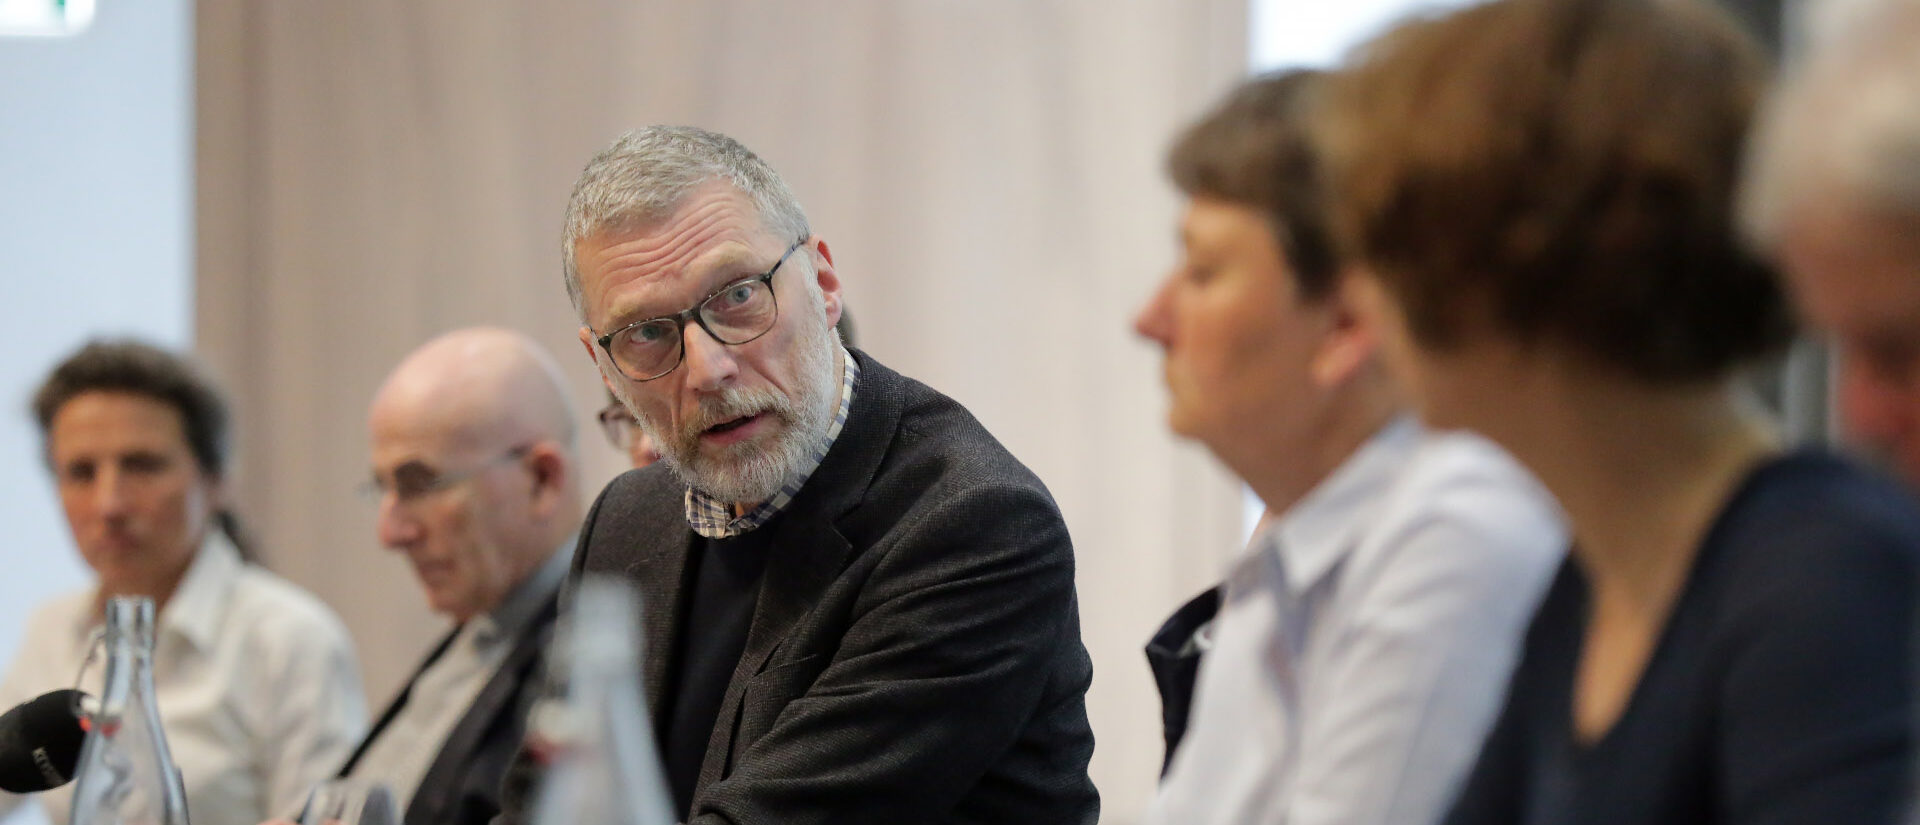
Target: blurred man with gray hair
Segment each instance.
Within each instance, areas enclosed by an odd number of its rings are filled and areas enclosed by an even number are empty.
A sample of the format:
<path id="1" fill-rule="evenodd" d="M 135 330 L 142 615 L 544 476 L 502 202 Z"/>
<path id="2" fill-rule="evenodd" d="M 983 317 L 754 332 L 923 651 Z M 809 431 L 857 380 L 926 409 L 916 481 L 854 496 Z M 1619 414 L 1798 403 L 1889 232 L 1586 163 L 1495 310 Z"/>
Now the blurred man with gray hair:
<path id="1" fill-rule="evenodd" d="M 1920 0 L 1835 0 L 1812 8 L 1808 52 L 1792 65 L 1756 132 L 1745 185 L 1743 211 L 1748 230 L 1783 266 L 1804 316 L 1829 333 L 1839 353 L 1838 399 L 1849 432 L 1882 448 L 1910 480 L 1920 484 Z"/>
<path id="2" fill-rule="evenodd" d="M 653 127 L 623 136 L 587 164 L 570 198 L 563 251 L 568 291 L 581 315 L 580 343 L 664 460 L 615 478 L 586 517 L 574 570 L 628 577 L 643 593 L 646 697 L 675 803 L 687 823 L 1094 823 L 1099 803 L 1086 771 L 1093 744 L 1084 706 L 1092 666 L 1080 639 L 1071 541 L 1046 487 L 957 403 L 844 344 L 832 331 L 843 310 L 833 256 L 777 173 L 733 138 L 696 128 Z"/>

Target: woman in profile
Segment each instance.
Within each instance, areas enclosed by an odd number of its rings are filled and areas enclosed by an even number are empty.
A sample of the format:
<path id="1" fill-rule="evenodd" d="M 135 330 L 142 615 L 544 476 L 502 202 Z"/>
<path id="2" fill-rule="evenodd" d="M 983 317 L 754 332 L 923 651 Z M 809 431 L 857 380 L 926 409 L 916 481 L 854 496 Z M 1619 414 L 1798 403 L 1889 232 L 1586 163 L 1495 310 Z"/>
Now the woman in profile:
<path id="1" fill-rule="evenodd" d="M 253 564 L 224 501 L 222 481 L 228 458 L 228 409 L 216 389 L 183 358 L 132 340 L 89 343 L 54 369 L 32 400 L 47 462 L 75 545 L 96 580 L 88 589 L 53 599 L 37 609 L 0 687 L 0 708 L 73 684 L 110 596 L 148 596 L 156 605 L 153 674 L 159 715 L 196 825 L 252 825 L 299 806 L 312 783 L 333 775 L 363 731 L 365 708 L 351 642 L 340 620 L 318 599 Z M 72 784 L 36 795 L 54 825 L 68 821 Z M 103 665 L 95 661 L 80 687 L 97 696 Z M 0 793 L 0 817 L 18 805 L 23 797 Z"/>
<path id="2" fill-rule="evenodd" d="M 1684 0 L 1504 0 L 1403 24 L 1362 49 L 1329 88 L 1318 135 L 1328 155 L 1336 232 L 1365 271 L 1368 312 L 1394 368 L 1433 426 L 1478 429 L 1528 465 L 1564 505 L 1574 532 L 1574 550 L 1537 613 L 1503 713 L 1451 814 L 1450 823 L 1709 825 L 1713 823 L 1891 823 L 1910 788 L 1912 643 L 1920 516 L 1900 488 L 1821 452 L 1789 450 L 1741 388 L 1741 371 L 1789 341 L 1789 316 L 1777 279 L 1737 244 L 1732 201 L 1742 141 L 1762 84 L 1763 62 L 1738 28 L 1706 4 Z"/>

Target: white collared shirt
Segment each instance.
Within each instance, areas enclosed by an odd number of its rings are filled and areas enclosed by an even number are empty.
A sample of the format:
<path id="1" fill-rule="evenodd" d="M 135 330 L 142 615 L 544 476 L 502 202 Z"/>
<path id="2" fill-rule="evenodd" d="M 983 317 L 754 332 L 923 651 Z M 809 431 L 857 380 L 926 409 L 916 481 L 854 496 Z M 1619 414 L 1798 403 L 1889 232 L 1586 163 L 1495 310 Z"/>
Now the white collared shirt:
<path id="1" fill-rule="evenodd" d="M 398 810 L 404 812 L 450 736 L 549 598 L 558 591 L 568 572 L 576 539 L 570 538 L 513 589 L 493 609 L 462 624 L 440 655 L 422 669 L 408 689 L 407 701 L 369 745 L 348 776 L 383 783 L 392 791 Z M 299 814 L 298 806 L 286 812 L 290 820 Z"/>
<path id="2" fill-rule="evenodd" d="M 156 619 L 153 675 L 158 709 L 172 757 L 180 769 L 193 825 L 254 825 L 300 801 L 315 782 L 333 775 L 364 731 L 366 708 L 350 636 L 336 615 L 315 597 L 259 567 L 245 564 L 225 537 L 212 530 L 176 590 Z M 18 654 L 0 685 L 0 709 L 54 690 L 73 686 L 93 631 L 101 625 L 93 589 L 64 595 L 42 605 L 31 618 Z M 70 819 L 73 784 L 36 795 L 50 823 L 61 825 Z M 104 673 L 104 660 L 89 666 L 83 689 L 97 696 Z M 0 792 L 0 817 L 19 805 L 25 797 Z"/>
<path id="3" fill-rule="evenodd" d="M 1445 812 L 1502 701 L 1524 630 L 1568 543 L 1563 520 L 1548 493 L 1503 451 L 1475 435 L 1429 432 L 1405 417 L 1382 429 L 1295 506 L 1266 525 L 1228 574 L 1198 673 L 1190 725 L 1149 812 L 1148 822 L 1163 825 L 1316 825 L 1327 823 L 1430 825 Z"/>

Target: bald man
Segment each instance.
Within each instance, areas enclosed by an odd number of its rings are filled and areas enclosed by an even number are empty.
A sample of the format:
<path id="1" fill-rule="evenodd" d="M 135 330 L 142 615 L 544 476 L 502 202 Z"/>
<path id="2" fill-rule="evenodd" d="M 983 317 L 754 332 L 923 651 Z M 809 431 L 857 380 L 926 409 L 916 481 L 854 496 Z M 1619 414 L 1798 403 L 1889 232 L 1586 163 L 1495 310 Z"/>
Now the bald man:
<path id="1" fill-rule="evenodd" d="M 553 627 L 558 590 L 567 570 L 582 511 L 574 446 L 574 417 L 554 362 L 537 344 L 517 332 L 485 328 L 454 331 L 426 343 L 400 363 L 374 398 L 369 415 L 373 480 L 380 493 L 378 532 L 383 545 L 407 555 L 431 608 L 457 624 L 433 650 L 340 772 L 341 776 L 382 782 L 392 789 L 409 825 L 483 825 L 499 810 L 499 782 L 521 739 L 527 710 L 537 694 L 536 665 Z"/>

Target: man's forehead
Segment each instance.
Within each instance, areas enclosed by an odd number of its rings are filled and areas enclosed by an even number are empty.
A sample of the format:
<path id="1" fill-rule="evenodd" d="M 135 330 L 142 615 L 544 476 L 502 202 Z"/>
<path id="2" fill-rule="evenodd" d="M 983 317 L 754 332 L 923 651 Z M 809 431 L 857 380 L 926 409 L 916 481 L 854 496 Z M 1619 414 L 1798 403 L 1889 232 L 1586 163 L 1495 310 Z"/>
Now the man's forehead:
<path id="1" fill-rule="evenodd" d="M 447 463 L 443 447 L 424 441 L 390 435 L 374 439 L 371 450 L 370 462 L 375 474 L 390 474 L 406 466 L 438 467 Z"/>
<path id="2" fill-rule="evenodd" d="M 389 472 L 409 463 L 440 467 L 476 449 L 477 440 L 467 427 L 456 425 L 447 409 L 438 415 L 396 407 L 377 408 L 370 420 L 370 448 L 371 462 L 376 472 Z"/>
<path id="3" fill-rule="evenodd" d="M 746 270 L 762 265 L 770 233 L 750 217 L 741 222 L 723 218 L 706 221 L 669 236 L 637 233 L 602 237 L 590 251 L 592 260 L 582 261 L 582 274 L 589 299 L 589 315 L 601 322 L 676 311 L 681 303 L 693 300 L 725 278 L 750 274 Z"/>
<path id="4" fill-rule="evenodd" d="M 665 218 L 615 221 L 584 239 L 605 263 L 670 270 L 699 254 L 716 241 L 739 240 L 756 236 L 762 227 L 758 209 L 751 199 L 737 189 L 722 182 L 712 182 L 686 193 Z"/>

